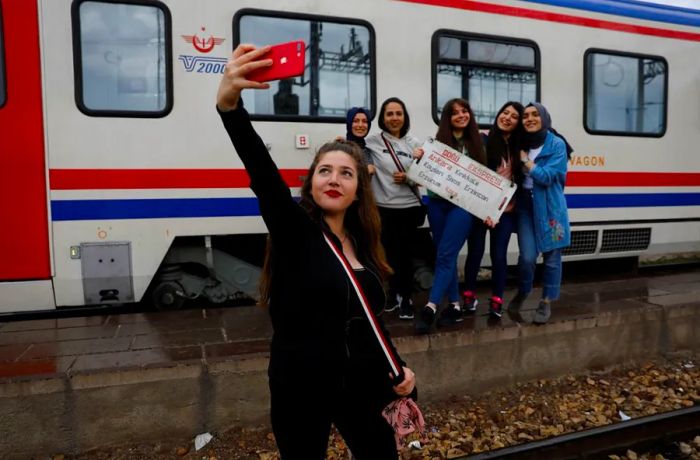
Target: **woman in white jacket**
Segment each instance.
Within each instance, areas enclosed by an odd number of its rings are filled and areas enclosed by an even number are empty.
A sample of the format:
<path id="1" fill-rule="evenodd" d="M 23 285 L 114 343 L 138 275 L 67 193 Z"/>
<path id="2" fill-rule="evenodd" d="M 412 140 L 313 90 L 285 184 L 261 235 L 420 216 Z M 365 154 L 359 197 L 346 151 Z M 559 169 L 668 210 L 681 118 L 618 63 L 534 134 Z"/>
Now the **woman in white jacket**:
<path id="1" fill-rule="evenodd" d="M 425 210 L 419 200 L 419 193 L 417 187 L 407 179 L 406 171 L 413 160 L 412 152 L 421 145 L 419 140 L 409 135 L 410 121 L 404 102 L 394 96 L 384 101 L 379 112 L 378 123 L 382 132 L 368 136 L 365 143 L 376 171 L 372 180 L 372 187 L 378 207 L 382 224 L 381 237 L 388 261 L 394 271 L 389 284 L 387 311 L 400 307 L 400 319 L 413 319 L 413 303 L 411 299 L 413 280 L 413 260 L 417 229 L 425 220 Z"/>

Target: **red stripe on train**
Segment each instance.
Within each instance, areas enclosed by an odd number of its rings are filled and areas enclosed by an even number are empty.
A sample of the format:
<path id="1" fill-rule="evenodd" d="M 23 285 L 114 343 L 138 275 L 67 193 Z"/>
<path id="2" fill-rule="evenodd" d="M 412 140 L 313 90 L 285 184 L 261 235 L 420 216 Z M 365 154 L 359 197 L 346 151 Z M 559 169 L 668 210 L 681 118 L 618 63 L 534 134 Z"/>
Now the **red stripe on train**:
<path id="1" fill-rule="evenodd" d="M 245 188 L 249 187 L 249 178 L 244 169 L 127 169 L 111 170 L 89 169 L 51 169 L 50 174 L 51 190 L 98 190 L 121 189 L 178 189 Z M 682 187 L 686 186 L 695 187 L 700 186 L 700 173 L 645 172 L 568 171 L 567 186 L 588 187 Z M 301 187 L 307 169 L 281 169 L 280 173 L 287 184 L 291 187 Z"/>
<path id="2" fill-rule="evenodd" d="M 405 2 L 423 4 L 461 9 L 481 12 L 540 20 L 622 32 L 693 41 L 700 41 L 700 34 L 696 33 L 658 28 L 596 19 L 524 8 L 501 5 L 469 0 L 399 0 Z"/>
<path id="3" fill-rule="evenodd" d="M 669 187 L 700 186 L 700 173 L 638 172 L 607 172 L 569 171 L 567 175 L 567 186 L 590 187 Z"/>
<path id="4" fill-rule="evenodd" d="M 250 183 L 249 177 L 244 169 L 115 169 L 111 170 L 97 169 L 51 169 L 50 174 L 50 186 L 52 190 L 94 190 L 117 189 L 191 189 L 214 188 L 248 188 Z M 300 187 L 304 177 L 307 173 L 307 169 L 284 169 L 279 171 L 289 187 Z"/>

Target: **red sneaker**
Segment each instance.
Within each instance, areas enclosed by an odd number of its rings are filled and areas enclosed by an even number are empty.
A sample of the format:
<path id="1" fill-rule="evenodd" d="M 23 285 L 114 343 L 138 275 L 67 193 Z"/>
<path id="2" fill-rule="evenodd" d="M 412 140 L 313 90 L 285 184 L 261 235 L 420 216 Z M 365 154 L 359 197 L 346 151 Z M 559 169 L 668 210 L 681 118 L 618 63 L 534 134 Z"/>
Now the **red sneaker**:
<path id="1" fill-rule="evenodd" d="M 502 314 L 502 307 L 503 301 L 501 297 L 496 296 L 492 296 L 489 303 L 489 308 L 488 312 L 491 317 L 501 318 Z"/>
<path id="2" fill-rule="evenodd" d="M 463 299 L 463 305 L 462 309 L 465 314 L 474 313 L 479 303 L 475 293 L 472 291 L 467 290 L 462 293 Z"/>

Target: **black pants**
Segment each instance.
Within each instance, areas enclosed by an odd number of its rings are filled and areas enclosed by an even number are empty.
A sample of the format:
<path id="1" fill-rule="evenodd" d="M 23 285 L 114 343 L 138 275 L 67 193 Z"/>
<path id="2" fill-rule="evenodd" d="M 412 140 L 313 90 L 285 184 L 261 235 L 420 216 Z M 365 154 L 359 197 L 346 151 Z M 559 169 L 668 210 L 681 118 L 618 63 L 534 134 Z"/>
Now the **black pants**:
<path id="1" fill-rule="evenodd" d="M 271 418 L 273 431 L 282 460 L 321 460 L 326 458 L 326 454 L 331 425 L 334 424 L 357 460 L 396 460 L 398 456 L 393 431 L 381 414 L 381 408 L 364 398 L 349 391 L 330 391 L 323 389 L 299 388 L 270 380 L 271 401 Z"/>
<path id="2" fill-rule="evenodd" d="M 424 215 L 423 211 L 419 205 L 407 208 L 391 208 L 379 207 L 382 228 L 381 233 L 381 240 L 385 250 L 388 261 L 394 272 L 389 282 L 390 291 L 389 296 L 398 294 L 405 298 L 410 298 L 412 293 L 414 271 L 413 260 L 416 252 L 418 220 L 417 216 Z"/>

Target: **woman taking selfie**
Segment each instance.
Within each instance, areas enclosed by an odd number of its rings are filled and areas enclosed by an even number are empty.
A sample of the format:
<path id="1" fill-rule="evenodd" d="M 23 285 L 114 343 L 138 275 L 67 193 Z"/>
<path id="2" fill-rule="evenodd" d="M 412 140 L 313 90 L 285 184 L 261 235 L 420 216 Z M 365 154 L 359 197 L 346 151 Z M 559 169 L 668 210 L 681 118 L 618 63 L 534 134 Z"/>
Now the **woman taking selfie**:
<path id="1" fill-rule="evenodd" d="M 491 280 L 492 294 L 489 300 L 489 314 L 495 318 L 501 318 L 502 312 L 503 296 L 506 282 L 507 268 L 507 251 L 512 233 L 515 229 L 514 198 L 507 206 L 496 225 L 492 227 L 482 222 L 474 222 L 468 241 L 468 250 L 465 265 L 465 290 L 463 294 L 463 307 L 466 312 L 474 312 L 478 303 L 476 292 L 477 277 L 485 249 L 486 230 L 490 231 L 490 252 L 492 275 Z M 521 171 L 520 156 L 520 147 L 523 130 L 521 120 L 523 112 L 522 104 L 512 101 L 505 103 L 497 113 L 486 142 L 487 166 L 510 181 L 517 181 L 515 175 Z"/>
<path id="2" fill-rule="evenodd" d="M 273 329 L 269 369 L 272 427 L 282 459 L 325 459 L 331 424 L 335 425 L 357 459 L 397 459 L 394 431 L 381 414 L 383 407 L 396 398 L 414 392 L 415 377 L 409 368 L 398 369 L 405 377 L 398 383 L 391 381 L 389 362 L 370 324 L 372 314 L 365 314 L 352 283 L 358 283 L 374 312 L 381 312 L 385 302 L 381 279 L 390 272 L 379 242 L 379 220 L 361 150 L 353 142 L 341 141 L 326 143 L 318 150 L 302 186 L 300 203 L 294 200 L 263 142 L 254 130 L 240 99 L 241 91 L 246 88 L 265 89 L 269 85 L 246 79 L 248 72 L 272 65 L 271 59 L 261 59 L 270 47 L 257 49 L 251 45 L 238 45 L 226 67 L 217 95 L 217 108 L 231 140 L 251 179 L 251 188 L 257 196 L 262 216 L 269 231 L 271 243 L 261 282 L 262 300 L 268 302 Z M 374 325 L 386 334 L 382 322 L 375 319 Z M 387 340 L 384 344 L 397 356 L 393 345 Z"/>
<path id="3" fill-rule="evenodd" d="M 510 312 L 516 313 L 532 290 L 538 254 L 542 254 L 544 263 L 542 296 L 533 319 L 534 324 L 544 324 L 549 320 L 551 313 L 551 301 L 558 300 L 562 273 L 561 249 L 570 245 L 570 230 L 567 206 L 564 192 L 569 154 L 572 150 L 566 141 L 551 128 L 552 124 L 550 115 L 544 106 L 538 103 L 531 103 L 525 107 L 522 121 L 525 131 L 523 149 L 520 153 L 524 177 L 516 199 L 518 244 L 520 251 L 518 264 L 519 270 L 519 291 L 508 306 Z"/>
<path id="4" fill-rule="evenodd" d="M 421 314 L 422 324 L 418 323 L 417 328 L 418 332 L 424 333 L 428 331 L 434 320 L 439 305 L 445 297 L 449 305 L 442 311 L 438 325 L 444 326 L 452 325 L 462 319 L 458 285 L 457 260 L 459 252 L 468 236 L 475 216 L 462 208 L 432 193 L 429 193 L 428 217 L 436 251 L 435 275 L 428 302 L 423 309 Z M 435 138 L 439 141 L 480 163 L 485 165 L 485 156 L 477 122 L 467 101 L 459 98 L 449 100 L 443 107 L 437 132 Z M 414 155 L 420 159 L 424 153 L 422 148 L 418 148 Z"/>

